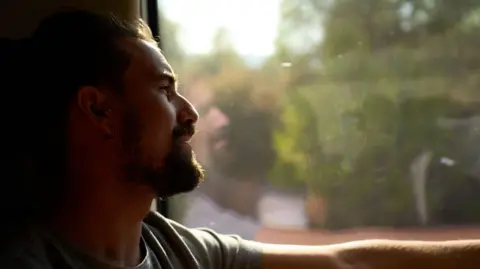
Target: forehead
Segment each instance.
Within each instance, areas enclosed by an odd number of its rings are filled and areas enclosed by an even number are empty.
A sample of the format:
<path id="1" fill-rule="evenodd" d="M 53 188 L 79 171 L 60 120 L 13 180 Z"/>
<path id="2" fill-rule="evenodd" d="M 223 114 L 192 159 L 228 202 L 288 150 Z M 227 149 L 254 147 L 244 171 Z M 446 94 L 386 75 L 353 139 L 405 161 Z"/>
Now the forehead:
<path id="1" fill-rule="evenodd" d="M 125 45 L 130 55 L 130 62 L 125 74 L 125 84 L 133 84 L 137 88 L 142 85 L 157 83 L 162 80 L 166 80 L 166 79 L 174 81 L 175 79 L 174 71 L 155 43 L 141 40 L 128 40 Z"/>

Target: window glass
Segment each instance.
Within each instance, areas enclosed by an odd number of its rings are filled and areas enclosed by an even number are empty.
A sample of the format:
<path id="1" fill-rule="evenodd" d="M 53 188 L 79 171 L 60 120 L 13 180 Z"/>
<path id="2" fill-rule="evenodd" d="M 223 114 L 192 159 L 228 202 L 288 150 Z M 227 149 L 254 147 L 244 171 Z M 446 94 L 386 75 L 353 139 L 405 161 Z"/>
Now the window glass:
<path id="1" fill-rule="evenodd" d="M 160 4 L 163 50 L 180 78 L 180 90 L 197 108 L 201 116 L 197 125 L 198 133 L 193 142 L 197 157 L 206 169 L 206 180 L 195 192 L 172 199 L 172 217 L 190 227 L 210 227 L 219 232 L 239 234 L 245 238 L 274 243 L 323 244 L 366 238 L 428 239 L 437 240 L 480 237 L 476 226 L 480 221 L 480 74 L 480 1 L 444 0 L 261 0 L 161 0 Z"/>

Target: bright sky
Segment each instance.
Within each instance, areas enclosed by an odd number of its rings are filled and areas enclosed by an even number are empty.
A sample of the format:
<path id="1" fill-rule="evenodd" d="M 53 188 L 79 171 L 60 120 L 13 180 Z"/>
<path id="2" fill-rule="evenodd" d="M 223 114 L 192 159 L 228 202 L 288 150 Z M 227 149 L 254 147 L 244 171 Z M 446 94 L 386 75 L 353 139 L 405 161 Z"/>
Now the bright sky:
<path id="1" fill-rule="evenodd" d="M 264 56 L 271 54 L 274 50 L 274 43 L 277 32 L 277 28 L 279 19 L 279 12 L 280 0 L 160 0 L 163 14 L 169 19 L 180 24 L 181 28 L 180 37 L 180 41 L 184 49 L 189 53 L 204 53 L 209 51 L 211 47 L 211 42 L 215 31 L 219 28 L 224 28 L 228 30 L 233 44 L 238 52 L 245 55 Z"/>

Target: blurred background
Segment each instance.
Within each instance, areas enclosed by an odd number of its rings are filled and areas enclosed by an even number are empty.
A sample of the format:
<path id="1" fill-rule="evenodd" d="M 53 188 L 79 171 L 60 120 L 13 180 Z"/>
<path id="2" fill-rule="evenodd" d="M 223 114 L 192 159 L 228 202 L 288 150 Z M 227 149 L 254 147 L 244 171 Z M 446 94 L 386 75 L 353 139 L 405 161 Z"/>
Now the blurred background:
<path id="1" fill-rule="evenodd" d="M 207 180 L 193 193 L 176 197 L 169 202 L 170 217 L 190 227 L 209 227 L 219 232 L 238 234 L 245 238 L 274 243 L 322 244 L 367 238 L 421 239 L 438 240 L 480 237 L 480 49 L 480 0 L 166 0 L 160 0 L 159 7 L 162 48 L 180 78 L 180 90 L 197 108 L 201 116 L 198 126 L 199 131 L 193 142 L 197 157 L 206 169 Z"/>

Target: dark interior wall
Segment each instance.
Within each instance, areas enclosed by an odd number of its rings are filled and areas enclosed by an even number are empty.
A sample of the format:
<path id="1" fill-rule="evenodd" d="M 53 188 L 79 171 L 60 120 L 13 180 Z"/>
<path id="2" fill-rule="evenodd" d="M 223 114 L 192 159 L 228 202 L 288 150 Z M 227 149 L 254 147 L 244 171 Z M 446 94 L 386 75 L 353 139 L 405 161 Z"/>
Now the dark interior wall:
<path id="1" fill-rule="evenodd" d="M 73 7 L 102 12 L 113 12 L 122 18 L 129 19 L 138 18 L 140 7 L 139 0 L 0 0 L 0 37 L 4 37 L 17 38 L 25 36 L 32 32 L 42 18 L 54 12 L 62 7 Z"/>

